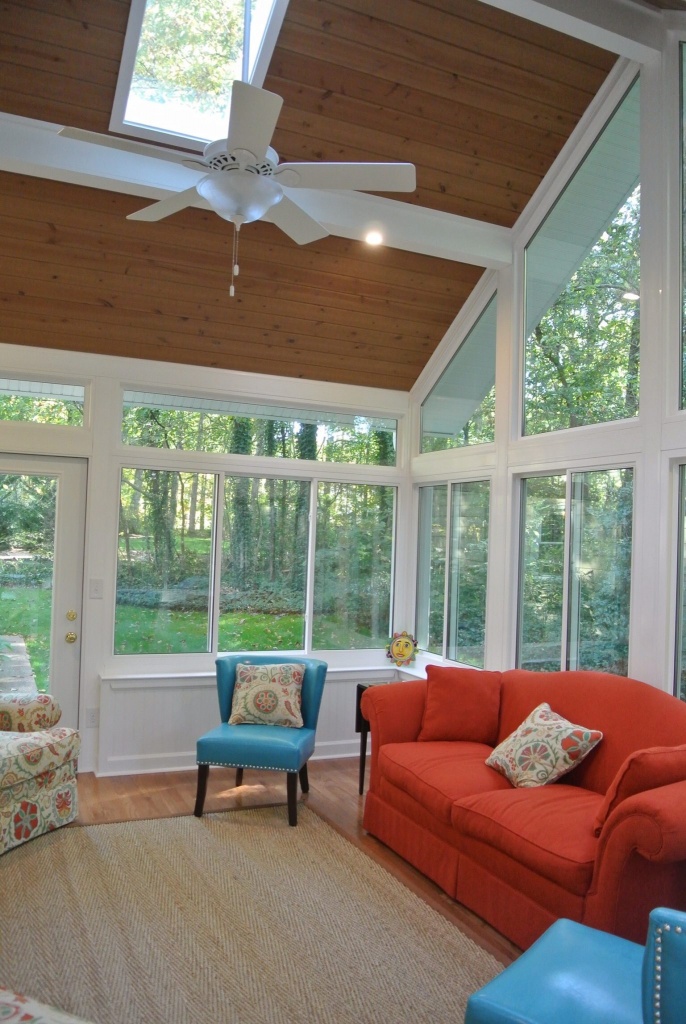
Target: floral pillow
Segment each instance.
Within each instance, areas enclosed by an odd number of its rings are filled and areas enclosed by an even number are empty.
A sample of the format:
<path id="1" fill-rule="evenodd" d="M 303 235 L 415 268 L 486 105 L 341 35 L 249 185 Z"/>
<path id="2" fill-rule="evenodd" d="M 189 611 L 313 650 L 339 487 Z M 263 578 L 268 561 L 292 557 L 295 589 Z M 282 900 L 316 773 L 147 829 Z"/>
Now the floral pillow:
<path id="1" fill-rule="evenodd" d="M 542 703 L 525 719 L 523 723 L 494 749 L 485 762 L 502 774 L 517 788 L 532 788 L 556 781 L 574 768 L 590 753 L 603 737 L 602 732 L 574 724 L 553 711 L 547 703 Z"/>
<path id="2" fill-rule="evenodd" d="M 229 725 L 245 724 L 275 725 L 296 728 L 302 728 L 301 699 L 302 683 L 305 667 L 301 664 L 249 664 L 239 663 L 236 668 L 236 676 Z"/>

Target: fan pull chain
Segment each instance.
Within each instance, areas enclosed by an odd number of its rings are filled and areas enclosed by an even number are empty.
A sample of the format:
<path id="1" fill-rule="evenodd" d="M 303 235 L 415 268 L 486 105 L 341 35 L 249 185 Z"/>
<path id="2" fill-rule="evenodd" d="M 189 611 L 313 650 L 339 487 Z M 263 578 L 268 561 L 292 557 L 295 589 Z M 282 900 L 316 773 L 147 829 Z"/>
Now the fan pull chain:
<path id="1" fill-rule="evenodd" d="M 238 242 L 239 238 L 238 233 L 241 226 L 234 223 L 234 229 L 232 255 L 232 266 L 231 283 L 229 291 L 230 297 L 234 297 L 235 293 L 234 282 L 234 278 L 239 275 L 238 254 Z"/>

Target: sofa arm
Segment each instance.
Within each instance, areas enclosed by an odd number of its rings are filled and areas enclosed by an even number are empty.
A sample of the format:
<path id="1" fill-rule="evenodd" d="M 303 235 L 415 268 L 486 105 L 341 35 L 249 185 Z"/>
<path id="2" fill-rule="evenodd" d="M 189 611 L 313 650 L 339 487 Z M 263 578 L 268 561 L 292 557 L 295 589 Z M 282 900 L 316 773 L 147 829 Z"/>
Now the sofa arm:
<path id="1" fill-rule="evenodd" d="M 368 687 L 361 696 L 361 711 L 370 724 L 373 740 L 376 739 L 378 746 L 392 742 L 409 742 L 417 739 L 421 728 L 426 697 L 427 680 L 414 680 L 406 682 L 399 682 Z"/>
<path id="2" fill-rule="evenodd" d="M 686 860 L 686 780 L 635 794 L 618 805 L 608 818 L 601 832 L 599 843 L 598 861 L 604 856 L 605 850 L 618 844 L 624 847 L 628 845 L 647 860 L 657 862 L 672 862 Z"/>
<path id="3" fill-rule="evenodd" d="M 426 698 L 427 680 L 413 680 L 406 682 L 399 682 L 368 687 L 362 694 L 360 708 L 363 715 L 369 722 L 371 735 L 370 786 L 374 790 L 376 783 L 376 771 L 379 749 L 386 743 L 411 742 L 417 739 L 421 728 Z"/>
<path id="4" fill-rule="evenodd" d="M 31 694 L 0 694 L 0 731 L 31 732 L 47 729 L 57 724 L 61 717 L 61 709 L 57 701 L 50 694 L 29 693 Z"/>
<path id="5" fill-rule="evenodd" d="M 682 906 L 686 887 L 686 780 L 638 793 L 624 800 L 607 818 L 599 838 L 593 878 L 587 898 L 583 923 L 620 934 L 639 942 L 645 942 L 648 915 L 656 905 Z"/>

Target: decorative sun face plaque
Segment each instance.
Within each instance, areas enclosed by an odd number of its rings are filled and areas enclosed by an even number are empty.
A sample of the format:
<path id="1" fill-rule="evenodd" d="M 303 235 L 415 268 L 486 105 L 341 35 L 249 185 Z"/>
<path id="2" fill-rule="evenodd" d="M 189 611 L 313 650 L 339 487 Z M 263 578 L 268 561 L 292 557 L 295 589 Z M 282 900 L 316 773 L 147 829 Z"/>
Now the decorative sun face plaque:
<path id="1" fill-rule="evenodd" d="M 395 661 L 396 666 L 409 665 L 415 658 L 417 647 L 417 640 L 406 631 L 394 632 L 386 645 L 386 652 L 389 659 Z"/>

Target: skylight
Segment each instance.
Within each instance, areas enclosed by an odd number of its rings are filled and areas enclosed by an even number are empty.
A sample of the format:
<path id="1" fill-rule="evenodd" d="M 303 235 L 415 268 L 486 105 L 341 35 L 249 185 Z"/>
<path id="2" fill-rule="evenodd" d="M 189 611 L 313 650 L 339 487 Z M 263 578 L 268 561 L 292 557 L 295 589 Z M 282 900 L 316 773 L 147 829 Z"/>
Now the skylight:
<path id="1" fill-rule="evenodd" d="M 207 142 L 226 138 L 232 82 L 237 79 L 261 86 L 289 0 L 132 0 L 131 9 L 115 97 L 110 129 L 119 133 L 200 150 Z"/>

